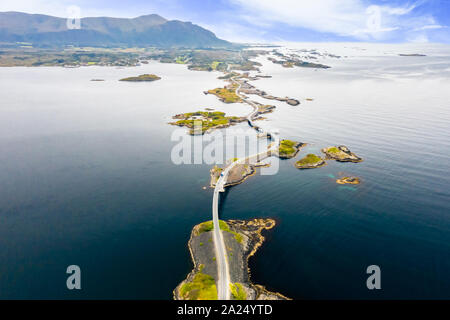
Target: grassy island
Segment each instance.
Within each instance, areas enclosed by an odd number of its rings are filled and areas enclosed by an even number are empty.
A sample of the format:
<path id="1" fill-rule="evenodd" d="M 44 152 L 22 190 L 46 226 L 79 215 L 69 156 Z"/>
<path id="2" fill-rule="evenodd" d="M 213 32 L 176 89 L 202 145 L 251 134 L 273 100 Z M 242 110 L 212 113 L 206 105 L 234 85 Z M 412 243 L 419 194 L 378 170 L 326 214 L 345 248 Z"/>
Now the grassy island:
<path id="1" fill-rule="evenodd" d="M 232 116 L 227 117 L 224 112 L 214 111 L 215 112 L 199 111 L 196 112 L 193 112 L 175 115 L 173 118 L 179 120 L 169 124 L 180 126 L 184 126 L 190 129 L 189 133 L 192 135 L 200 134 L 204 134 L 206 131 L 214 129 L 223 128 L 242 122 L 246 120 L 244 117 L 240 117 Z"/>
<path id="2" fill-rule="evenodd" d="M 308 154 L 303 158 L 295 163 L 295 167 L 299 169 L 319 168 L 327 164 L 326 163 L 321 157 L 320 157 L 314 154 Z"/>
<path id="3" fill-rule="evenodd" d="M 219 88 L 208 90 L 206 93 L 215 95 L 222 101 L 226 103 L 232 103 L 241 102 L 242 100 L 236 93 L 238 86 L 237 84 L 233 84 L 223 88 Z"/>
<path id="4" fill-rule="evenodd" d="M 149 82 L 154 81 L 162 79 L 161 78 L 153 74 L 145 74 L 134 77 L 129 77 L 118 80 L 120 81 L 139 82 Z"/>
<path id="5" fill-rule="evenodd" d="M 304 144 L 294 141 L 284 139 L 286 140 L 281 140 L 278 150 L 278 156 L 283 159 L 287 159 L 295 157 L 299 150 L 303 145 Z"/>

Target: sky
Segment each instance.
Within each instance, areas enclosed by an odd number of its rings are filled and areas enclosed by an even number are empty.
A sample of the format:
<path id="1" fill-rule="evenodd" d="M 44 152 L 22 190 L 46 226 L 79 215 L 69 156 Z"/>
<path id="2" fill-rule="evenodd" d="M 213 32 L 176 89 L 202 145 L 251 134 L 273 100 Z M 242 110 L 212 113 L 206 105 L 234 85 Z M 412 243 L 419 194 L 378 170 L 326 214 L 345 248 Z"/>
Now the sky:
<path id="1" fill-rule="evenodd" d="M 190 21 L 214 32 L 217 36 L 226 40 L 238 42 L 255 42 L 264 43 L 302 41 L 300 42 L 350 41 L 400 43 L 409 42 L 431 42 L 450 43 L 450 0 L 293 0 L 125 0 L 0 0 L 0 11 L 16 11 L 45 14 L 67 18 L 74 6 L 79 9 L 82 17 L 90 16 L 133 17 L 155 13 L 171 20 Z"/>

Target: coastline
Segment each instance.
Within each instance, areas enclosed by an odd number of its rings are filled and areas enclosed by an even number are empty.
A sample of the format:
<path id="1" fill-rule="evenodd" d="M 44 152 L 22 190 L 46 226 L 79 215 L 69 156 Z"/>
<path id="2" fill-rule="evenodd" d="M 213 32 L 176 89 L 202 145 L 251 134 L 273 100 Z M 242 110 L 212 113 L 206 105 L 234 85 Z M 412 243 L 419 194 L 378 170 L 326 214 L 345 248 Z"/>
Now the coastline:
<path id="1" fill-rule="evenodd" d="M 255 219 L 246 220 L 228 220 L 223 222 L 228 226 L 229 230 L 222 230 L 228 250 L 229 258 L 235 260 L 235 267 L 231 269 L 231 283 L 238 284 L 244 289 L 246 300 L 291 300 L 279 292 L 272 292 L 268 290 L 262 285 L 256 284 L 251 281 L 251 271 L 248 264 L 249 259 L 254 255 L 264 242 L 265 238 L 263 234 L 264 230 L 270 230 L 274 228 L 276 224 L 274 219 Z M 192 282 L 196 275 L 203 272 L 208 272 L 210 276 L 216 279 L 216 273 L 214 273 L 215 261 L 212 257 L 214 256 L 214 251 L 203 243 L 198 241 L 197 237 L 202 236 L 202 240 L 210 236 L 211 230 L 199 234 L 197 233 L 202 224 L 193 227 L 190 238 L 188 242 L 188 246 L 194 268 L 187 276 L 173 291 L 173 300 L 183 300 L 186 296 L 182 295 L 183 290 L 182 288 Z M 239 237 L 240 241 L 235 240 Z"/>

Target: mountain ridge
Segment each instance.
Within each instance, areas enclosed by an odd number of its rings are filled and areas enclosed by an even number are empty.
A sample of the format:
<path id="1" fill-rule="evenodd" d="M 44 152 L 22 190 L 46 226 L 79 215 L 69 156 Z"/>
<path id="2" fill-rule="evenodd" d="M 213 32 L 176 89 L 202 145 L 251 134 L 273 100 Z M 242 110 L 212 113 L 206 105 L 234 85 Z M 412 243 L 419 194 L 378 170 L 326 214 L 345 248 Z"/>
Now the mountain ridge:
<path id="1" fill-rule="evenodd" d="M 168 20 L 156 14 L 150 14 L 132 18 L 96 17 L 86 17 L 80 19 L 80 29 L 69 29 L 66 24 L 68 19 L 41 14 L 31 14 L 20 12 L 11 11 L 7 12 L 0 12 L 0 42 L 29 42 L 36 46 L 62 46 L 66 45 L 103 47 L 108 46 L 144 46 L 167 47 L 227 47 L 232 44 L 216 37 L 214 33 L 191 22 L 185 22 L 177 20 Z"/>

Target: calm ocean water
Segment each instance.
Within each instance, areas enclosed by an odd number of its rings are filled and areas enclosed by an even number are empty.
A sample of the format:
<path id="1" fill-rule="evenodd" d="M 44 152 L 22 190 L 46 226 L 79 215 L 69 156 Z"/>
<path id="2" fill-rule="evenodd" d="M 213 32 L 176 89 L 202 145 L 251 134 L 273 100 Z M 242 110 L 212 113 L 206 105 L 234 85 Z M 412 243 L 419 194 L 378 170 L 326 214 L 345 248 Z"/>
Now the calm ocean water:
<path id="1" fill-rule="evenodd" d="M 244 115 L 251 109 L 245 105 L 226 105 L 202 91 L 223 85 L 218 73 L 190 72 L 183 65 L 151 63 L 141 67 L 123 69 L 94 67 L 72 69 L 56 68 L 0 68 L 0 298 L 80 298 L 171 299 L 173 290 L 192 268 L 187 243 L 193 225 L 211 218 L 212 190 L 201 190 L 209 181 L 209 165 L 173 165 L 170 159 L 173 127 L 166 124 L 173 114 L 211 107 L 235 115 Z M 278 175 L 252 177 L 243 184 L 230 189 L 222 197 L 221 215 L 224 220 L 272 216 L 279 224 L 267 234 L 267 241 L 250 262 L 253 281 L 293 298 L 450 298 L 450 160 L 450 48 L 443 46 L 389 46 L 358 44 L 289 44 L 290 49 L 315 48 L 345 57 L 340 59 L 320 58 L 319 62 L 331 65 L 329 70 L 285 69 L 258 57 L 264 64 L 262 71 L 274 77 L 254 82 L 257 87 L 279 96 L 291 96 L 303 100 L 297 108 L 281 103 L 261 126 L 280 129 L 280 136 L 310 143 L 302 153 L 315 152 L 326 146 L 344 144 L 366 160 L 357 164 L 331 162 L 321 169 L 300 171 L 293 167 L 294 160 L 281 161 Z M 72 264 L 80 265 L 82 272 L 82 291 L 66 290 L 66 267 Z M 373 264 L 380 265 L 382 290 L 374 292 L 366 289 L 366 267 Z M 118 79 L 148 72 L 159 74 L 163 80 L 153 83 L 122 83 Z M 359 186 L 341 186 L 334 179 L 344 175 L 356 175 L 364 181 Z M 399 57 L 398 53 L 426 53 L 427 57 Z M 90 82 L 94 78 L 102 78 L 106 82 Z"/>

